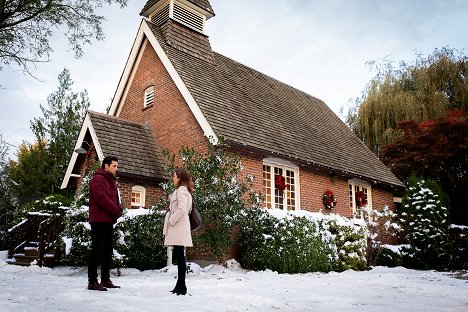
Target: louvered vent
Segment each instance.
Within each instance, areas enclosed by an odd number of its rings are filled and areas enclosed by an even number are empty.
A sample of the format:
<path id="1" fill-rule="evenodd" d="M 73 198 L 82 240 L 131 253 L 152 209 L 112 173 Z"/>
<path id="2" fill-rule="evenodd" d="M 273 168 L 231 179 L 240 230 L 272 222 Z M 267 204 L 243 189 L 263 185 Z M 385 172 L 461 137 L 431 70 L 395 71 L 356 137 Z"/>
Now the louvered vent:
<path id="1" fill-rule="evenodd" d="M 168 20 L 169 16 L 169 4 L 168 4 L 156 14 L 151 17 L 151 22 L 159 26 L 166 22 Z"/>
<path id="2" fill-rule="evenodd" d="M 181 6 L 176 3 L 174 3 L 173 12 L 173 18 L 177 21 L 199 32 L 203 33 L 204 29 L 204 19 L 202 15 L 197 14 L 190 10 Z"/>
<path id="3" fill-rule="evenodd" d="M 146 107 L 152 104 L 153 104 L 154 100 L 154 86 L 150 86 L 152 87 L 148 87 L 145 91 L 144 98 L 144 107 Z"/>

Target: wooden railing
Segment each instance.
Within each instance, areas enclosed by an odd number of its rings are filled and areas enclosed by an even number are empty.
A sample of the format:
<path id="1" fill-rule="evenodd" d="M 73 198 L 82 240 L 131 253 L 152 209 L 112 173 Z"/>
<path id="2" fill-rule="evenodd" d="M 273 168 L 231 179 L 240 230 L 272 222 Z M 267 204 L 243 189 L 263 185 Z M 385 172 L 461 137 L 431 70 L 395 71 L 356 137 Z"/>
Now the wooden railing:
<path id="1" fill-rule="evenodd" d="M 44 262 L 44 257 L 46 253 L 55 247 L 55 242 L 61 232 L 64 228 L 64 218 L 65 210 L 61 210 L 58 214 L 29 212 L 26 219 L 8 230 L 8 245 L 9 255 L 11 258 L 14 254 L 24 250 L 24 246 L 29 243 L 37 243 L 39 250 L 38 265 L 42 266 Z"/>
<path id="2" fill-rule="evenodd" d="M 15 226 L 8 230 L 8 244 L 9 256 L 12 256 L 15 252 L 19 250 L 28 242 L 37 242 L 37 235 L 39 226 L 41 222 L 49 218 L 51 214 L 37 213 L 31 212 L 27 214 L 27 218 Z"/>
<path id="3" fill-rule="evenodd" d="M 39 254 L 38 265 L 41 266 L 44 264 L 44 260 L 45 256 L 50 250 L 54 250 L 56 246 L 56 241 L 63 230 L 65 226 L 63 214 L 57 214 L 52 216 L 48 219 L 41 222 L 38 233 L 39 250 Z"/>

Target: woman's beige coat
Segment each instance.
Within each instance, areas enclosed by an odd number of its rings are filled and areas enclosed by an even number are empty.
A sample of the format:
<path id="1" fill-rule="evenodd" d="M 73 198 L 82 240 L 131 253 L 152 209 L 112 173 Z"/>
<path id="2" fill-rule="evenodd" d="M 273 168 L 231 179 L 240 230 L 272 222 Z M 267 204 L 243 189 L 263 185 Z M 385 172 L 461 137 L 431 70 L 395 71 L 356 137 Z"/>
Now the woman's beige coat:
<path id="1" fill-rule="evenodd" d="M 175 246 L 175 245 L 193 247 L 190 225 L 189 216 L 192 206 L 192 197 L 186 186 L 181 186 L 173 192 L 169 197 L 170 202 L 169 211 L 166 215 L 164 224 L 163 233 L 165 236 L 164 246 Z"/>

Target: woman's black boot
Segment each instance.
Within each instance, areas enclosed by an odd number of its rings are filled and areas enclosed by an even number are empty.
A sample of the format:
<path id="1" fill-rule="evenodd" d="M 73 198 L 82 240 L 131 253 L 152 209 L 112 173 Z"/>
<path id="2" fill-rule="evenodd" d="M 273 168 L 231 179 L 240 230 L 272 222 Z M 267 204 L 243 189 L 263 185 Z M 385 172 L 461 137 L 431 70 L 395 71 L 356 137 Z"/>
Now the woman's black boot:
<path id="1" fill-rule="evenodd" d="M 184 287 L 181 287 L 176 291 L 177 295 L 186 295 L 187 291 L 187 290 L 186 286 L 182 286 Z"/>

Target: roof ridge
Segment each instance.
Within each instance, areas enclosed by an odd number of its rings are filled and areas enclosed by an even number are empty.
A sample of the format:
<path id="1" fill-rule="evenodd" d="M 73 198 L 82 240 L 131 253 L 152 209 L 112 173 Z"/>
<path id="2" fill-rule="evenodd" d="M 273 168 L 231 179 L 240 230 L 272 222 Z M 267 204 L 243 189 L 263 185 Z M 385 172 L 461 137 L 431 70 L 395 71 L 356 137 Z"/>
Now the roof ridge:
<path id="1" fill-rule="evenodd" d="M 147 124 L 143 122 L 137 122 L 120 117 L 115 116 L 90 110 L 88 110 L 88 114 L 89 113 L 92 115 L 97 115 L 101 117 L 111 119 L 122 123 L 123 122 L 140 126 L 144 128 L 147 128 Z"/>

